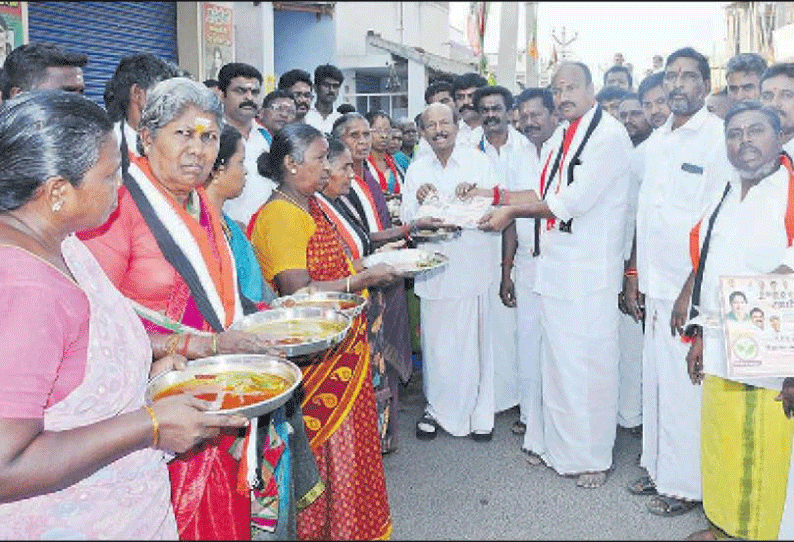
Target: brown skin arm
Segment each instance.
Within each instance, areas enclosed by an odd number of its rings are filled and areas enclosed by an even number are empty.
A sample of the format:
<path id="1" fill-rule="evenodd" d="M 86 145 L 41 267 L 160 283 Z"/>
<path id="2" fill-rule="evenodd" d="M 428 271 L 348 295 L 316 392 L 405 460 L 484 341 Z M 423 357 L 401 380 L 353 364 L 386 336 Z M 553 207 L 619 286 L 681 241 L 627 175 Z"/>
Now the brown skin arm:
<path id="1" fill-rule="evenodd" d="M 290 295 L 303 288 L 308 287 L 320 291 L 330 291 L 345 292 L 347 287 L 347 278 L 330 281 L 312 281 L 307 269 L 291 269 L 280 272 L 274 277 L 277 288 L 281 295 Z M 369 287 L 382 287 L 387 286 L 400 278 L 395 269 L 387 264 L 379 264 L 369 268 L 365 268 L 360 272 L 349 277 L 350 292 L 357 292 Z"/>
<path id="2" fill-rule="evenodd" d="M 621 298 L 622 304 L 619 301 L 619 307 L 621 311 L 628 315 L 632 316 L 635 322 L 639 322 L 643 317 L 643 310 L 645 299 L 645 295 L 638 290 L 638 275 L 624 275 L 622 294 Z M 625 262 L 624 269 L 636 269 L 636 233 L 632 245 L 631 253 L 628 261 Z"/>
<path id="3" fill-rule="evenodd" d="M 488 231 L 501 231 L 513 220 L 517 218 L 554 218 L 555 216 L 550 210 L 544 201 L 539 201 L 535 196 L 535 200 L 527 203 L 512 204 L 505 206 L 499 206 L 486 213 L 478 222 L 478 226 L 481 230 Z"/>
<path id="4" fill-rule="evenodd" d="M 516 307 L 515 286 L 511 276 L 511 271 L 518 244 L 517 237 L 517 233 L 515 221 L 513 221 L 502 231 L 501 242 L 502 240 L 501 251 L 502 256 L 501 271 L 501 278 L 499 294 L 503 304 L 508 307 Z"/>
<path id="5" fill-rule="evenodd" d="M 701 334 L 697 334 L 693 339 L 686 357 L 687 369 L 690 379 L 694 385 L 702 383 L 703 379 L 703 339 Z"/>
<path id="6" fill-rule="evenodd" d="M 791 418 L 794 413 L 794 377 L 786 377 L 783 382 L 781 392 L 775 399 L 777 401 L 781 401 L 784 413 L 787 418 Z"/>
<path id="7" fill-rule="evenodd" d="M 691 297 L 694 283 L 695 271 L 693 270 L 685 282 L 677 298 L 674 303 L 670 323 L 671 333 L 674 337 L 677 332 L 681 336 L 684 331 L 683 327 L 688 319 L 688 315 L 687 311 Z"/>
<path id="8" fill-rule="evenodd" d="M 22 419 L 0 418 L 0 432 L 4 436 L 0 441 L 0 502 L 9 502 L 62 489 L 92 474 L 116 460 L 132 452 L 151 446 L 153 438 L 152 420 L 144 409 L 138 409 L 93 424 L 62 431 L 44 431 L 43 419 Z M 158 448 L 178 453 L 185 452 L 206 438 L 213 438 L 223 426 L 243 427 L 248 423 L 245 417 L 204 413 L 206 403 L 188 395 L 179 394 L 157 401 L 152 405 L 159 422 L 160 441 Z"/>

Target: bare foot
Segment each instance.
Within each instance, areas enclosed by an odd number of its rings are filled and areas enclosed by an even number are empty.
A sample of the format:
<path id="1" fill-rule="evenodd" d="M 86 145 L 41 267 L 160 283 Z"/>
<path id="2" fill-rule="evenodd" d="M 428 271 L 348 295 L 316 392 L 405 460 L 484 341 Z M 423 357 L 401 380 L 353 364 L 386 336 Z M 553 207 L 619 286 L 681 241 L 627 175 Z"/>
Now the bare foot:
<path id="1" fill-rule="evenodd" d="M 530 465 L 534 466 L 538 466 L 545 465 L 545 463 L 539 454 L 528 450 L 522 449 L 525 455 L 525 458 Z"/>
<path id="2" fill-rule="evenodd" d="M 605 483 L 607 475 L 606 471 L 592 471 L 590 472 L 584 472 L 579 475 L 576 484 L 578 487 L 589 488 L 596 488 L 600 487 Z"/>
<path id="3" fill-rule="evenodd" d="M 695 532 L 686 537 L 685 540 L 715 540 L 717 539 L 713 532 L 709 528 L 704 530 Z"/>

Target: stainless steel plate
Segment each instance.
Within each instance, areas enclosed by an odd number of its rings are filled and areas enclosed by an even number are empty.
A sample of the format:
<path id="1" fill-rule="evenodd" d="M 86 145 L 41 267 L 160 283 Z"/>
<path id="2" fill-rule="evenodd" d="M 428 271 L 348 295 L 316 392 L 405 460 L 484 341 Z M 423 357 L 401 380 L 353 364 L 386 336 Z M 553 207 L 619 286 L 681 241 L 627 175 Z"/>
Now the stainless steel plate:
<path id="1" fill-rule="evenodd" d="M 401 276 L 410 277 L 414 277 L 420 274 L 446 265 L 448 261 L 448 257 L 442 253 L 418 248 L 412 249 L 403 249 L 380 252 L 373 254 L 362 259 L 362 265 L 365 267 L 371 267 L 380 263 L 385 263 L 393 266 Z"/>
<path id="2" fill-rule="evenodd" d="M 425 230 L 421 229 L 411 234 L 411 238 L 419 243 L 426 242 L 435 242 L 451 240 L 461 236 L 461 227 L 455 227 L 453 228 L 440 228 L 436 230 Z"/>
<path id="3" fill-rule="evenodd" d="M 217 374 L 229 371 L 243 371 L 274 375 L 284 378 L 288 382 L 289 386 L 286 390 L 269 399 L 238 408 L 212 410 L 213 412 L 234 413 L 243 415 L 250 418 L 260 416 L 281 407 L 291 396 L 301 381 L 303 376 L 300 368 L 291 361 L 263 354 L 224 354 L 192 360 L 187 363 L 186 369 L 179 371 L 170 371 L 159 375 L 149 381 L 146 391 L 146 400 L 151 404 L 153 397 L 170 386 L 193 379 L 196 374 Z"/>
<path id="4" fill-rule="evenodd" d="M 309 306 L 313 306 L 330 308 L 341 311 L 342 313 L 354 318 L 360 314 L 366 303 L 366 298 L 360 295 L 354 293 L 334 292 L 312 292 L 314 293 L 296 294 L 280 297 L 271 302 L 271 307 L 276 308 L 285 308 Z M 349 303 L 355 303 L 355 306 L 345 309 L 340 308 L 340 303 Z"/>
<path id="5" fill-rule="evenodd" d="M 295 307 L 291 308 L 275 308 L 247 315 L 231 325 L 229 329 L 253 332 L 267 333 L 268 324 L 279 325 L 278 323 L 296 320 L 303 320 L 315 323 L 330 323 L 340 325 L 340 330 L 332 335 L 316 338 L 302 342 L 289 344 L 274 344 L 273 348 L 283 351 L 289 357 L 297 357 L 322 352 L 334 346 L 344 340 L 350 328 L 352 321 L 351 317 L 339 311 L 333 309 L 316 307 Z M 274 335 L 274 339 L 278 339 L 278 335 Z"/>

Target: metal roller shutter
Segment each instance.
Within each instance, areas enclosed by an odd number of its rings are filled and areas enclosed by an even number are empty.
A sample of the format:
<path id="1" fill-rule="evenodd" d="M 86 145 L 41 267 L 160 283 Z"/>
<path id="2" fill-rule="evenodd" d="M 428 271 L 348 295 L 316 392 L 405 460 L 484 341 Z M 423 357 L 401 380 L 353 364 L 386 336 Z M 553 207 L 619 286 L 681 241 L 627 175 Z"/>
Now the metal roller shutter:
<path id="1" fill-rule="evenodd" d="M 28 2 L 29 38 L 31 42 L 47 42 L 89 55 L 89 61 L 84 70 L 87 97 L 104 107 L 103 96 L 105 83 L 112 75 L 120 59 L 124 56 L 138 52 L 149 52 L 163 59 L 178 62 L 176 27 L 176 2 Z"/>

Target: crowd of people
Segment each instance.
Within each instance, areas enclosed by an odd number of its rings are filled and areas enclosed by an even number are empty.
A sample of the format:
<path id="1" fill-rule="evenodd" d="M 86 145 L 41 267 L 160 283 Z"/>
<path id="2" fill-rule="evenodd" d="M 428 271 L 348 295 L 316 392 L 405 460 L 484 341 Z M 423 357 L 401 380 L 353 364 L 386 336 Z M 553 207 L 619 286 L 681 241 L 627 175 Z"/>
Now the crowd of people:
<path id="1" fill-rule="evenodd" d="M 385 539 L 393 532 L 382 457 L 398 448 L 399 395 L 420 356 L 425 407 L 415 426 L 417 439 L 431 440 L 441 432 L 487 444 L 493 437 L 495 414 L 519 407 L 512 427 L 529 468 L 550 468 L 586 489 L 598 489 L 608 480 L 618 426 L 643 440 L 639 464 L 648 473 L 626 487 L 633 495 L 648 496 L 647 512 L 670 518 L 702 505 L 710 527 L 691 539 L 794 537 L 794 487 L 790 487 L 794 404 L 794 378 L 738 378 L 728 375 L 719 276 L 794 273 L 794 63 L 768 64 L 754 52 L 730 58 L 723 89 L 713 88 L 708 58 L 688 46 L 654 59 L 654 66 L 637 85 L 621 54 L 604 74 L 598 90 L 588 65 L 567 59 L 556 65 L 549 85 L 514 92 L 475 73 L 436 76 L 425 89 L 426 107 L 413 118 L 335 105 L 345 76 L 331 64 L 282 73 L 276 88 L 263 96 L 263 77 L 257 67 L 236 61 L 217 66 L 217 79 L 200 82 L 174 65 L 146 52 L 123 57 L 105 87 L 103 108 L 82 96 L 87 56 L 44 43 L 29 43 L 9 52 L 0 75 L 0 298 L 9 322 L 0 332 L 8 349 L 0 368 L 0 530 L 2 538 Z M 215 412 L 190 394 L 145 400 L 148 379 L 198 358 L 223 354 L 281 354 L 266 335 L 236 330 L 233 324 L 248 314 L 269 310 L 277 296 L 319 291 L 361 293 L 368 301 L 341 343 L 302 365 L 303 382 L 285 406 L 254 419 Z M 427 231 L 441 233 L 420 245 L 446 255 L 446 265 L 410 278 L 390 264 L 364 265 L 367 255 L 415 246 Z M 464 226 L 442 209 L 475 216 Z"/>

